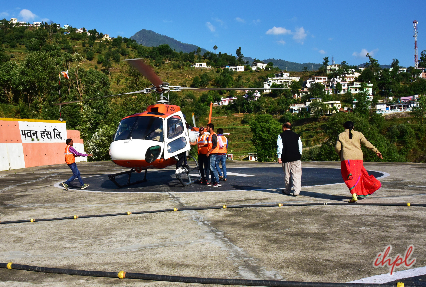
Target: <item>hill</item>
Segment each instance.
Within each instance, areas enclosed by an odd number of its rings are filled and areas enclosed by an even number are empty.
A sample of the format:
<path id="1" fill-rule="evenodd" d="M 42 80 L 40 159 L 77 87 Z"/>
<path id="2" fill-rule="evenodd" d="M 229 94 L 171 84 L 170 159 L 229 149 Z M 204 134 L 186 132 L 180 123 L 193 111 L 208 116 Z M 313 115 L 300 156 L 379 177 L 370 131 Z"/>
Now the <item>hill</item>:
<path id="1" fill-rule="evenodd" d="M 186 53 L 195 52 L 198 48 L 198 46 L 190 44 L 183 43 L 168 36 L 162 35 L 150 30 L 143 29 L 133 35 L 129 38 L 136 41 L 137 43 L 147 47 L 156 47 L 160 45 L 166 44 L 170 46 L 174 50 L 177 52 L 182 52 Z M 201 48 L 201 53 L 204 54 L 208 50 Z"/>
<path id="2" fill-rule="evenodd" d="M 198 46 L 191 44 L 183 43 L 173 38 L 163 35 L 157 33 L 151 30 L 142 29 L 129 38 L 136 41 L 137 43 L 147 47 L 157 47 L 164 44 L 168 45 L 177 52 L 182 52 L 186 53 L 195 52 L 198 48 Z M 321 67 L 321 64 L 313 63 L 299 63 L 278 59 L 266 59 L 262 61 L 265 63 L 273 62 L 274 66 L 279 68 L 281 70 L 294 71 L 298 72 L 303 71 L 305 67 L 309 71 L 314 71 Z M 254 59 L 250 57 L 244 57 L 244 61 L 246 61 L 250 64 L 252 64 Z M 201 55 L 208 51 L 201 47 Z"/>

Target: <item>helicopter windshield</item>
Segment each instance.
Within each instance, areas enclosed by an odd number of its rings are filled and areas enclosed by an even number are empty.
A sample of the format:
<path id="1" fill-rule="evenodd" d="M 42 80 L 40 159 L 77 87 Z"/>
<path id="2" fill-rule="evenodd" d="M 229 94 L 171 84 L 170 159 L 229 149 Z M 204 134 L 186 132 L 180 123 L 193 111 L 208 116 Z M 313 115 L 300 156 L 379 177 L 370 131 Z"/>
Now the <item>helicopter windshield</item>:
<path id="1" fill-rule="evenodd" d="M 135 139 L 152 140 L 161 142 L 164 138 L 163 133 L 163 119 L 156 117 L 152 117 L 144 116 L 142 117 L 133 117 L 127 118 L 121 121 L 119 126 L 115 135 L 114 141 L 130 139 L 130 138 Z"/>

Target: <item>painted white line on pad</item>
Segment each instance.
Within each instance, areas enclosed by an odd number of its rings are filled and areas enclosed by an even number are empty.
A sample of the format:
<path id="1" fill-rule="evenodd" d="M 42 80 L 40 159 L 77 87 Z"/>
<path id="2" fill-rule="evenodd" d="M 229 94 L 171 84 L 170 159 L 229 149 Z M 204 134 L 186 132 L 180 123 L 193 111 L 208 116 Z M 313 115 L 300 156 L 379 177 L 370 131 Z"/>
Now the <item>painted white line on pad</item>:
<path id="1" fill-rule="evenodd" d="M 374 284 L 372 283 L 381 284 L 391 282 L 397 280 L 414 277 L 424 275 L 426 275 L 426 266 L 422 267 L 406 270 L 394 272 L 393 275 L 388 274 L 390 273 L 378 275 L 365 278 L 349 282 L 347 283 L 359 283 Z"/>

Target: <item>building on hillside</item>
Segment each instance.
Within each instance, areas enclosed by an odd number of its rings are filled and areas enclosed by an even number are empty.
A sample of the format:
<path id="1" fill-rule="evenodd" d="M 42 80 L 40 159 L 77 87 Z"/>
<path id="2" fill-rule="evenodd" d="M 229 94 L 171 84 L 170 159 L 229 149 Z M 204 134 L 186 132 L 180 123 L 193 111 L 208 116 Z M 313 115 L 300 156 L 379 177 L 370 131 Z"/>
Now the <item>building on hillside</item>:
<path id="1" fill-rule="evenodd" d="M 308 110 L 308 106 L 307 108 L 306 104 L 292 104 L 289 109 L 290 113 L 296 113 L 296 114 L 301 112 L 303 109 Z"/>
<path id="2" fill-rule="evenodd" d="M 221 106 L 223 105 L 225 106 L 231 104 L 234 100 L 238 99 L 235 97 L 232 97 L 228 98 L 221 98 L 221 101 L 218 103 L 217 104 Z"/>
<path id="3" fill-rule="evenodd" d="M 264 69 L 263 70 L 267 67 L 266 66 L 268 65 L 262 62 L 253 62 L 252 66 L 251 67 L 253 71 L 258 70 Z"/>
<path id="4" fill-rule="evenodd" d="M 330 80 L 330 87 L 333 91 L 334 93 L 339 94 L 344 94 L 348 91 L 348 87 L 349 83 L 345 81 L 343 81 L 339 78 L 334 78 Z M 338 93 L 337 89 L 338 83 L 340 83 L 341 89 Z"/>
<path id="5" fill-rule="evenodd" d="M 340 101 L 328 101 L 323 103 L 328 106 L 328 109 L 327 114 L 335 113 L 341 110 L 342 106 Z"/>
<path id="6" fill-rule="evenodd" d="M 211 67 L 212 66 L 207 66 L 207 64 L 205 63 L 194 63 L 196 64 L 192 65 L 192 67 L 197 68 L 206 68 L 210 69 Z"/>
<path id="7" fill-rule="evenodd" d="M 111 40 L 112 38 L 108 35 L 110 34 L 104 34 L 102 40 L 105 40 L 103 41 L 107 40 Z"/>
<path id="8" fill-rule="evenodd" d="M 339 64 L 331 64 L 333 65 L 328 65 L 327 68 L 327 74 L 331 73 L 336 72 L 339 70 L 340 66 Z"/>
<path id="9" fill-rule="evenodd" d="M 325 86 L 323 87 L 327 87 L 328 78 L 323 76 L 314 76 L 313 78 L 309 78 L 309 79 L 305 81 L 304 85 L 306 88 L 310 88 L 314 83 L 319 83 L 323 85 Z"/>
<path id="10" fill-rule="evenodd" d="M 294 81 L 298 82 L 300 79 L 300 77 L 290 77 L 290 73 L 284 72 L 282 72 L 274 75 L 276 76 L 272 78 L 268 78 L 266 82 L 264 82 L 264 89 L 265 87 L 264 93 L 269 93 L 272 91 L 268 89 L 274 84 L 281 85 L 283 85 L 284 88 L 289 88 L 292 82 Z"/>
<path id="11" fill-rule="evenodd" d="M 322 103 L 328 107 L 326 107 L 327 109 L 326 114 L 330 114 L 338 112 L 342 109 L 341 102 L 339 101 L 328 101 Z M 319 102 L 323 102 L 321 98 L 312 98 L 311 97 L 310 102 L 306 102 L 306 106 L 310 111 L 312 113 L 315 111 L 309 108 L 311 103 L 315 101 Z M 320 107 L 319 107 L 320 109 L 322 108 Z"/>
<path id="12" fill-rule="evenodd" d="M 350 86 L 348 87 L 350 92 L 353 94 L 356 94 L 361 92 L 362 86 L 360 82 L 355 82 Z M 368 95 L 372 96 L 372 94 L 373 84 L 366 84 L 366 86 L 365 88 L 368 93 Z"/>
<path id="13" fill-rule="evenodd" d="M 244 67 L 245 66 L 226 66 L 226 68 L 228 68 L 230 70 L 238 72 L 243 72 L 245 70 Z"/>
<path id="14" fill-rule="evenodd" d="M 253 101 L 257 101 L 261 96 L 260 92 L 257 90 L 255 90 L 251 96 L 249 96 L 249 92 L 247 89 L 245 92 L 244 98 L 248 99 L 250 102 L 250 100 Z"/>

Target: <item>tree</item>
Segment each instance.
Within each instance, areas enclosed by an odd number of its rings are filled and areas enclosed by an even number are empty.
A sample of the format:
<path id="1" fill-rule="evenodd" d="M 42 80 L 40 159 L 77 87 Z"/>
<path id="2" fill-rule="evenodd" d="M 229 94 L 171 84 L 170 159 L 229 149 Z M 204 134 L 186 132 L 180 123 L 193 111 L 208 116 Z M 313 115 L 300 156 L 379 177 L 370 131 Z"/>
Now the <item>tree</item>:
<path id="1" fill-rule="evenodd" d="M 371 103 L 368 99 L 369 94 L 367 90 L 366 89 L 366 84 L 362 82 L 360 92 L 354 95 L 356 101 L 355 105 L 354 113 L 361 115 L 368 115 L 370 112 Z"/>
<path id="2" fill-rule="evenodd" d="M 237 60 L 238 64 L 242 64 L 244 63 L 243 58 L 244 57 L 241 51 L 241 47 L 240 47 L 236 50 Z"/>
<path id="3" fill-rule="evenodd" d="M 320 83 L 315 83 L 311 85 L 312 86 L 308 89 L 311 98 L 319 98 L 323 99 L 325 96 L 325 86 Z"/>
<path id="4" fill-rule="evenodd" d="M 423 120 L 426 115 L 426 96 L 424 95 L 423 95 L 419 97 L 418 102 L 418 106 L 413 108 L 412 113 L 416 119 L 418 119 L 420 122 L 422 126 L 423 124 Z"/>
<path id="5" fill-rule="evenodd" d="M 319 69 L 319 73 L 322 75 L 326 76 L 327 74 L 327 68 L 329 63 L 329 59 L 330 58 L 326 57 L 324 58 L 323 59 L 323 63 L 321 67 Z"/>
<path id="6" fill-rule="evenodd" d="M 255 119 L 250 122 L 250 127 L 253 134 L 252 141 L 256 151 L 258 160 L 261 162 L 272 161 L 276 159 L 277 145 L 277 138 L 281 131 L 281 124 L 270 115 L 267 114 L 256 115 Z"/>
<path id="7" fill-rule="evenodd" d="M 418 63 L 419 67 L 424 68 L 426 68 L 426 50 L 423 50 L 421 53 L 420 58 Z"/>

